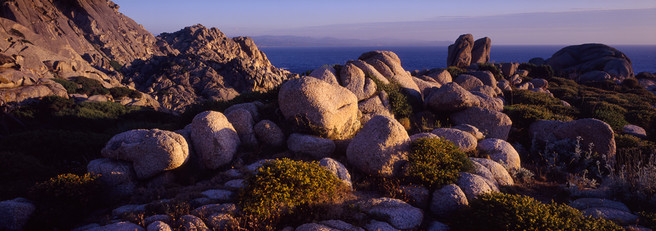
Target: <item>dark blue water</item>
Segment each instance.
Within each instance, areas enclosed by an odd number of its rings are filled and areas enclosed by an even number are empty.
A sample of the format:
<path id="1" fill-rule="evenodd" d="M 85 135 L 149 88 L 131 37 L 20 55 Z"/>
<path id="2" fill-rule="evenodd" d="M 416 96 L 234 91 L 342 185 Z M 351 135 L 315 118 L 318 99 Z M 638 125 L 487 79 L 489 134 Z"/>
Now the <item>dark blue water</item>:
<path id="1" fill-rule="evenodd" d="M 395 52 L 401 60 L 402 66 L 408 71 L 434 68 L 446 66 L 447 51 L 447 47 L 267 47 L 259 49 L 264 51 L 269 59 L 276 67 L 283 68 L 295 73 L 301 73 L 309 70 L 313 70 L 324 65 L 343 64 L 349 60 L 355 60 L 363 53 L 375 50 L 387 50 Z M 492 47 L 490 57 L 492 62 L 498 63 L 509 62 L 526 62 L 532 58 L 539 57 L 546 59 L 565 46 L 511 46 L 497 45 Z M 656 73 L 656 46 L 612 46 L 625 53 L 632 61 L 635 74 L 643 71 Z"/>

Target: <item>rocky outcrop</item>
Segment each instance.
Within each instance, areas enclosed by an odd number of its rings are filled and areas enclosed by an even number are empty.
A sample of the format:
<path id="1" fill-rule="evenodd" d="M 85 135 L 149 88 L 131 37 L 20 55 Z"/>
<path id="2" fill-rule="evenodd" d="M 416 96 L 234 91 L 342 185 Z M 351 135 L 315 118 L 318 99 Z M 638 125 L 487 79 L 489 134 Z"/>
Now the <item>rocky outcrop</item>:
<path id="1" fill-rule="evenodd" d="M 265 54 L 257 48 L 252 39 L 243 37 L 229 38 L 216 28 L 207 28 L 201 25 L 194 25 L 173 33 L 164 33 L 157 37 L 162 45 L 172 50 L 165 56 L 156 56 L 146 61 L 137 60 L 126 70 L 127 80 L 135 83 L 138 90 L 157 95 L 162 106 L 175 110 L 184 110 L 186 106 L 201 100 L 229 100 L 244 92 L 261 91 L 267 91 L 278 86 L 285 80 L 295 75 L 274 67 L 267 58 Z"/>
<path id="2" fill-rule="evenodd" d="M 199 25 L 188 27 L 175 33 L 164 33 L 156 37 L 129 18 L 118 12 L 118 6 L 111 1 L 99 0 L 47 1 L 42 0 L 32 1 L 3 1 L 0 13 L 0 38 L 2 64 L 0 76 L 13 76 L 16 81 L 9 80 L 0 82 L 0 92 L 6 96 L 0 104 L 11 102 L 21 102 L 26 99 L 61 94 L 48 85 L 36 84 L 41 79 L 83 77 L 99 80 L 106 88 L 125 86 L 147 93 L 159 102 L 136 102 L 155 108 L 180 112 L 192 104 L 204 100 L 230 100 L 240 93 L 273 89 L 294 74 L 275 68 L 249 38 L 228 38 L 216 28 L 209 29 Z M 135 104 L 126 100 L 125 104 Z"/>
<path id="3" fill-rule="evenodd" d="M 157 39 L 134 21 L 118 12 L 118 6 L 110 1 L 96 0 L 50 1 L 41 0 L 31 1 L 19 0 L 17 1 L 3 1 L 0 13 L 0 46 L 5 59 L 0 72 L 0 76 L 13 76 L 15 81 L 9 79 L 10 84 L 0 84 L 0 90 L 5 96 L 0 104 L 12 102 L 22 102 L 26 99 L 55 95 L 62 96 L 62 91 L 54 91 L 50 84 L 39 84 L 46 79 L 82 76 L 100 81 L 106 87 L 121 86 L 122 76 L 118 69 L 138 59 L 147 59 L 153 56 L 163 54 L 156 44 Z"/>
<path id="4" fill-rule="evenodd" d="M 280 90 L 278 97 L 278 101 L 280 106 L 280 110 L 287 120 L 308 131 L 323 137 L 337 139 L 343 139 L 351 136 L 356 132 L 360 125 L 357 117 L 358 113 L 357 97 L 347 89 L 337 85 L 332 85 L 326 82 L 310 77 L 302 77 L 304 78 L 291 80 L 285 83 Z"/>
<path id="5" fill-rule="evenodd" d="M 162 54 L 156 45 L 156 38 L 131 19 L 118 12 L 118 5 L 104 0 L 46 1 L 42 0 L 32 1 L 19 0 L 3 2 L 0 14 L 0 23 L 4 29 L 0 32 L 0 36 L 8 39 L 0 41 L 0 46 L 4 47 L 6 55 L 13 56 L 20 61 L 20 70 L 41 77 L 50 78 L 54 76 L 46 72 L 53 71 L 58 77 L 83 76 L 103 81 L 113 84 L 118 84 L 122 78 L 115 71 L 114 66 L 128 64 L 136 59 L 143 59 Z"/>
<path id="6" fill-rule="evenodd" d="M 602 44 L 583 44 L 581 45 L 569 46 L 561 49 L 554 54 L 545 63 L 549 65 L 561 76 L 568 76 L 571 78 L 583 77 L 587 72 L 598 71 L 606 73 L 610 77 L 615 80 L 622 80 L 626 78 L 634 76 L 631 60 L 622 52 L 612 47 Z M 591 80 L 592 76 L 587 76 L 584 80 Z M 604 80 L 596 77 L 593 79 Z M 595 74 L 597 77 L 599 74 Z"/>
<path id="7" fill-rule="evenodd" d="M 46 96 L 51 96 L 51 95 L 63 97 L 68 99 L 68 95 L 65 88 L 49 79 L 38 79 L 36 83 L 28 85 L 23 85 L 18 87 L 8 88 L 0 88 L 0 105 L 3 105 L 14 102 L 25 102 L 29 100 L 34 100 Z"/>

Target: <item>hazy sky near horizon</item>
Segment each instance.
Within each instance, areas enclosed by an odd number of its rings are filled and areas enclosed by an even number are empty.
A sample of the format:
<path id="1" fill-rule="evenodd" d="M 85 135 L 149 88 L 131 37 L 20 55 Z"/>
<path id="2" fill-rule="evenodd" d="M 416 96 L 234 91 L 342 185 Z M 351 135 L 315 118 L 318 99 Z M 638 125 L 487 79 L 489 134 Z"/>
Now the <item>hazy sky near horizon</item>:
<path id="1" fill-rule="evenodd" d="M 120 11 L 142 25 L 152 33 L 156 35 L 162 32 L 174 32 L 187 26 L 199 23 L 209 27 L 217 27 L 229 36 L 290 35 L 318 37 L 332 37 L 352 39 L 383 39 L 435 41 L 452 41 L 461 33 L 472 33 L 477 37 L 488 36 L 497 44 L 571 44 L 585 42 L 598 42 L 612 44 L 656 44 L 656 0 L 551 0 L 547 1 L 525 0 L 478 0 L 456 1 L 416 0 L 368 0 L 350 1 L 344 0 L 322 1 L 298 0 L 246 0 L 236 1 L 194 0 L 187 1 L 171 0 L 114 0 L 120 7 Z"/>

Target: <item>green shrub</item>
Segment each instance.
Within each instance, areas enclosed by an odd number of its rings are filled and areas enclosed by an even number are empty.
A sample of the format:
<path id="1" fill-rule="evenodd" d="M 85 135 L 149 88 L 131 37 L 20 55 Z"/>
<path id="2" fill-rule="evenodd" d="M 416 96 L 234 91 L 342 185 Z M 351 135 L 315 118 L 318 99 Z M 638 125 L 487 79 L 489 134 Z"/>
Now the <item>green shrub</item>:
<path id="1" fill-rule="evenodd" d="M 89 132 L 72 131 L 64 130 L 34 130 L 3 136 L 0 140 L 0 151 L 4 151 L 20 153 L 34 157 L 43 163 L 47 163 L 49 167 L 54 167 L 58 169 L 71 171 L 75 170 L 84 171 L 86 166 L 86 162 L 92 159 L 99 158 L 99 153 L 111 136 L 106 134 L 101 134 Z"/>
<path id="2" fill-rule="evenodd" d="M 506 96 L 506 100 L 510 105 L 519 104 L 524 104 L 545 106 L 558 105 L 562 105 L 561 101 L 557 98 L 552 97 L 546 93 L 540 93 L 527 90 L 517 90 L 512 92 Z"/>
<path id="3" fill-rule="evenodd" d="M 85 94 L 89 96 L 94 95 L 104 95 L 109 94 L 109 90 L 104 87 L 100 81 L 80 76 L 81 77 L 76 77 L 74 78 L 74 82 L 80 85 L 80 88 L 79 88 L 75 91 L 80 94 Z"/>
<path id="4" fill-rule="evenodd" d="M 11 28 L 9 31 L 10 34 L 21 38 L 24 39 L 25 37 L 25 35 L 21 32 L 18 30 L 14 28 Z"/>
<path id="5" fill-rule="evenodd" d="M 506 101 L 511 105 L 504 107 L 506 111 L 515 115 L 508 115 L 514 120 L 516 118 L 525 122 L 531 122 L 536 121 L 530 119 L 537 119 L 560 120 L 567 121 L 579 115 L 578 109 L 572 107 L 564 106 L 561 101 L 557 98 L 552 97 L 548 94 L 544 93 L 539 93 L 526 90 L 518 90 L 506 94 Z M 531 125 L 526 123 L 513 127 L 523 127 L 523 125 Z"/>
<path id="6" fill-rule="evenodd" d="M 389 99 L 389 103 L 393 113 L 396 118 L 406 118 L 413 114 L 413 108 L 410 101 L 408 96 L 404 94 L 399 83 L 392 81 L 388 84 L 381 83 L 381 81 L 370 75 L 367 76 L 375 82 L 378 91 L 385 91 L 388 95 Z"/>
<path id="7" fill-rule="evenodd" d="M 114 87 L 109 89 L 110 94 L 111 94 L 114 99 L 119 99 L 124 97 L 135 98 L 141 98 L 142 94 L 141 92 L 127 88 L 128 87 Z"/>
<path id="8" fill-rule="evenodd" d="M 622 80 L 622 85 L 628 88 L 640 88 L 641 86 L 639 82 L 636 78 L 632 77 L 628 77 L 630 78 L 626 78 L 623 82 Z"/>
<path id="9" fill-rule="evenodd" d="M 454 79 L 461 74 L 466 72 L 466 70 L 465 69 L 454 66 L 450 66 L 446 69 Z"/>
<path id="10" fill-rule="evenodd" d="M 518 68 L 519 69 L 525 70 L 529 71 L 529 76 L 533 78 L 540 78 L 549 80 L 554 76 L 554 72 L 553 68 L 549 65 L 537 65 L 529 63 L 521 63 Z"/>
<path id="11" fill-rule="evenodd" d="M 42 113 L 48 114 L 52 114 L 61 111 L 69 109 L 74 108 L 75 104 L 73 100 L 57 96 L 48 96 L 44 97 L 38 102 L 36 106 L 38 110 Z"/>
<path id="12" fill-rule="evenodd" d="M 625 114 L 625 119 L 630 123 L 639 126 L 643 128 L 647 128 L 651 126 L 651 124 L 655 121 L 654 119 L 656 115 L 656 110 L 637 110 L 633 111 L 630 111 Z"/>
<path id="13" fill-rule="evenodd" d="M 294 213 L 297 207 L 318 205 L 324 203 L 332 203 L 339 199 L 342 193 L 348 190 L 340 180 L 330 172 L 322 167 L 316 162 L 309 162 L 297 161 L 286 159 L 274 160 L 266 162 L 258 169 L 256 174 L 247 178 L 247 186 L 239 193 L 238 205 L 244 214 L 244 217 L 250 217 L 256 222 L 270 228 L 276 224 L 280 218 Z M 300 217 L 304 214 L 296 214 Z"/>
<path id="14" fill-rule="evenodd" d="M 494 64 L 490 63 L 482 63 L 478 64 L 478 70 L 481 71 L 489 71 L 494 75 L 497 80 L 503 79 L 502 73 L 501 72 Z M 455 77 L 454 75 L 453 77 Z"/>
<path id="15" fill-rule="evenodd" d="M 61 85 L 66 89 L 68 94 L 75 94 L 77 90 L 79 87 L 75 82 L 60 78 L 55 78 L 53 80 Z"/>
<path id="16" fill-rule="evenodd" d="M 644 211 L 639 213 L 640 217 L 640 224 L 650 229 L 655 230 L 656 230 L 656 212 L 650 212 Z"/>
<path id="17" fill-rule="evenodd" d="M 241 94 L 231 100 L 225 101 L 206 101 L 202 102 L 189 106 L 185 111 L 182 116 L 184 122 L 190 123 L 194 116 L 204 111 L 212 110 L 222 112 L 232 105 L 257 101 L 261 102 L 265 104 L 276 104 L 277 106 L 278 94 L 281 87 L 277 87 L 268 91 L 264 92 L 255 91 Z M 275 121 L 277 120 L 270 118 L 276 114 L 274 113 L 260 113 L 264 118 L 262 119 L 270 119 Z"/>
<path id="18" fill-rule="evenodd" d="M 652 155 L 656 154 L 656 143 L 646 140 L 641 139 L 632 135 L 622 134 L 615 134 L 616 151 L 617 149 L 615 160 L 618 168 L 624 165 L 626 167 L 636 167 L 640 168 L 640 165 L 648 164 Z"/>
<path id="19" fill-rule="evenodd" d="M 32 156 L 17 152 L 0 151 L 0 173 L 0 179 L 5 179 L 0 182 L 0 201 L 12 199 L 27 194 L 29 188 L 38 181 L 48 179 L 48 176 L 52 176 L 53 169 L 50 165 L 45 165 L 38 159 Z"/>
<path id="20" fill-rule="evenodd" d="M 523 104 L 514 104 L 516 105 L 504 106 L 504 113 L 510 117 L 513 122 L 513 127 L 525 128 L 529 127 L 533 122 L 540 120 L 555 120 L 568 121 L 572 118 L 565 116 L 555 115 L 548 109 L 542 106 Z"/>
<path id="21" fill-rule="evenodd" d="M 124 66 L 119 63 L 119 62 L 115 60 L 111 60 L 110 63 L 110 64 L 115 71 L 120 72 Z"/>
<path id="22" fill-rule="evenodd" d="M 98 175 L 85 174 L 80 176 L 73 174 L 61 174 L 47 181 L 38 183 L 34 185 L 29 194 L 30 199 L 36 202 L 37 208 L 36 213 L 32 220 L 34 226 L 40 227 L 43 226 L 47 227 L 70 228 L 77 222 L 81 221 L 93 209 L 100 205 L 102 189 L 98 180 Z"/>
<path id="23" fill-rule="evenodd" d="M 587 116 L 601 120 L 607 123 L 616 131 L 621 131 L 624 125 L 628 124 L 624 117 L 624 114 L 627 113 L 627 110 L 619 106 L 614 104 L 601 101 L 601 102 L 592 101 L 587 103 L 583 105 L 584 112 Z"/>
<path id="24" fill-rule="evenodd" d="M 83 102 L 78 105 L 74 110 L 66 110 L 58 112 L 58 115 L 65 116 L 73 116 L 78 118 L 89 119 L 118 119 L 122 115 L 124 115 L 134 110 L 139 110 L 135 107 L 128 107 L 115 102 L 107 102 Z"/>
<path id="25" fill-rule="evenodd" d="M 431 188 L 453 183 L 458 179 L 460 172 L 467 171 L 473 169 L 473 165 L 465 153 L 451 142 L 443 138 L 420 138 L 411 143 L 411 151 L 408 157 L 408 179 L 412 182 L 424 185 Z"/>
<path id="26" fill-rule="evenodd" d="M 624 229 L 608 220 L 592 218 L 584 215 L 579 211 L 569 206 L 555 203 L 545 204 L 527 196 L 498 193 L 493 193 L 480 196 L 476 199 L 470 202 L 470 208 L 462 213 L 459 217 L 463 221 L 453 228 L 460 230 L 622 230 Z"/>

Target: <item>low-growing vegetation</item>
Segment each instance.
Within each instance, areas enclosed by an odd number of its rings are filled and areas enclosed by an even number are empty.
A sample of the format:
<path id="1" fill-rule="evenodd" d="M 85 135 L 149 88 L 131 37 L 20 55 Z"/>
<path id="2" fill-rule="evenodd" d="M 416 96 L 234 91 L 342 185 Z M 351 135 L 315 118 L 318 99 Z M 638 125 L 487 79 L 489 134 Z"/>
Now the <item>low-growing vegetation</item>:
<path id="1" fill-rule="evenodd" d="M 311 218 L 311 208 L 316 205 L 335 203 L 349 190 L 337 177 L 327 170 L 320 166 L 315 162 L 305 162 L 286 159 L 266 161 L 258 170 L 256 174 L 247 179 L 247 186 L 239 195 L 238 203 L 248 224 L 252 225 L 254 229 L 274 229 L 281 220 L 296 216 L 297 221 L 300 217 Z"/>
<path id="2" fill-rule="evenodd" d="M 138 91 L 124 87 L 114 87 L 109 89 L 110 94 L 111 94 L 114 99 L 120 99 L 124 97 L 135 98 L 140 98 L 142 97 L 142 93 Z"/>
<path id="3" fill-rule="evenodd" d="M 582 113 L 576 117 L 591 117 L 596 118 L 608 123 L 617 131 L 621 131 L 622 126 L 628 124 L 634 124 L 642 127 L 646 129 L 650 140 L 655 140 L 652 136 L 656 130 L 656 125 L 653 119 L 656 114 L 656 109 L 652 106 L 656 104 L 656 95 L 641 88 L 639 89 L 629 88 L 619 85 L 613 84 L 611 89 L 604 89 L 592 86 L 580 85 L 571 80 L 555 77 L 550 80 L 550 91 L 558 98 L 565 100 L 573 106 L 580 109 Z"/>
<path id="4" fill-rule="evenodd" d="M 521 63 L 518 68 L 518 69 L 522 70 L 526 70 L 530 72 L 529 77 L 532 78 L 540 78 L 544 79 L 549 80 L 554 76 L 554 72 L 553 68 L 549 65 L 537 65 L 530 63 Z"/>
<path id="5" fill-rule="evenodd" d="M 48 96 L 37 102 L 8 109 L 7 116 L 12 118 L 2 121 L 2 130 L 0 130 L 0 154 L 4 157 L 1 165 L 14 163 L 6 168 L 0 168 L 0 175 L 10 174 L 16 169 L 31 169 L 10 177 L 17 181 L 0 181 L 0 198 L 9 199 L 25 194 L 30 186 L 37 181 L 42 181 L 57 174 L 69 173 L 82 174 L 86 172 L 86 165 L 89 161 L 100 157 L 100 151 L 112 136 L 121 132 L 134 129 L 149 129 L 156 128 L 174 130 L 183 127 L 179 117 L 150 109 L 126 106 L 112 102 L 90 102 L 76 103 L 71 99 L 54 96 Z"/>
<path id="6" fill-rule="evenodd" d="M 609 220 L 593 218 L 584 215 L 579 211 L 569 206 L 555 203 L 545 204 L 527 196 L 498 193 L 491 193 L 480 196 L 476 199 L 470 202 L 470 208 L 466 210 L 459 215 L 458 225 L 451 226 L 457 230 L 625 230 Z"/>
<path id="7" fill-rule="evenodd" d="M 429 188 L 436 188 L 448 184 L 454 183 L 458 178 L 460 172 L 467 171 L 473 169 L 473 165 L 465 153 L 451 142 L 443 138 L 420 138 L 411 143 L 411 151 L 408 157 L 408 177 L 411 182 L 423 185 Z"/>
<path id="8" fill-rule="evenodd" d="M 552 120 L 569 121 L 578 118 L 580 113 L 578 109 L 566 106 L 558 99 L 552 97 L 545 93 L 541 93 L 525 90 L 517 90 L 505 93 L 505 99 L 508 105 L 504 106 L 504 112 L 510 117 L 513 122 L 512 127 L 513 131 L 510 135 L 510 140 L 518 142 L 528 147 L 530 142 L 528 131 L 529 126 L 534 122 L 540 120 Z"/>
<path id="9" fill-rule="evenodd" d="M 465 69 L 454 66 L 450 66 L 446 69 L 454 79 L 461 74 L 467 72 Z"/>
<path id="10" fill-rule="evenodd" d="M 494 75 L 497 80 L 503 79 L 503 77 L 502 73 L 494 64 L 490 63 L 482 63 L 478 64 L 478 70 L 481 71 L 488 71 Z M 453 77 L 455 77 L 454 75 Z"/>
<path id="11" fill-rule="evenodd" d="M 410 97 L 405 94 L 399 83 L 392 81 L 388 84 L 381 83 L 381 81 L 370 75 L 367 76 L 375 82 L 377 88 L 377 92 L 384 91 L 388 94 L 390 107 L 392 112 L 396 118 L 408 118 L 413 113 L 413 109 L 412 104 L 410 101 Z"/>
<path id="12" fill-rule="evenodd" d="M 201 112 L 210 110 L 222 112 L 226 110 L 230 106 L 243 103 L 248 103 L 258 101 L 266 106 L 260 110 L 263 110 L 267 113 L 260 113 L 264 116 L 263 119 L 267 119 L 275 121 L 279 120 L 276 116 L 275 108 L 277 108 L 278 100 L 279 87 L 264 92 L 255 91 L 247 93 L 243 93 L 232 99 L 227 101 L 205 101 L 189 106 L 182 115 L 183 121 L 190 123 L 194 116 Z"/>
<path id="13" fill-rule="evenodd" d="M 67 174 L 62 174 L 43 182 L 38 183 L 33 186 L 29 194 L 30 199 L 36 202 L 37 209 L 35 214 L 32 219 L 29 229 L 42 230 L 55 227 L 63 229 L 68 229 L 72 228 L 86 216 L 88 212 L 92 211 L 100 205 L 102 188 L 97 180 L 99 176 L 88 174 L 83 175 Z"/>

